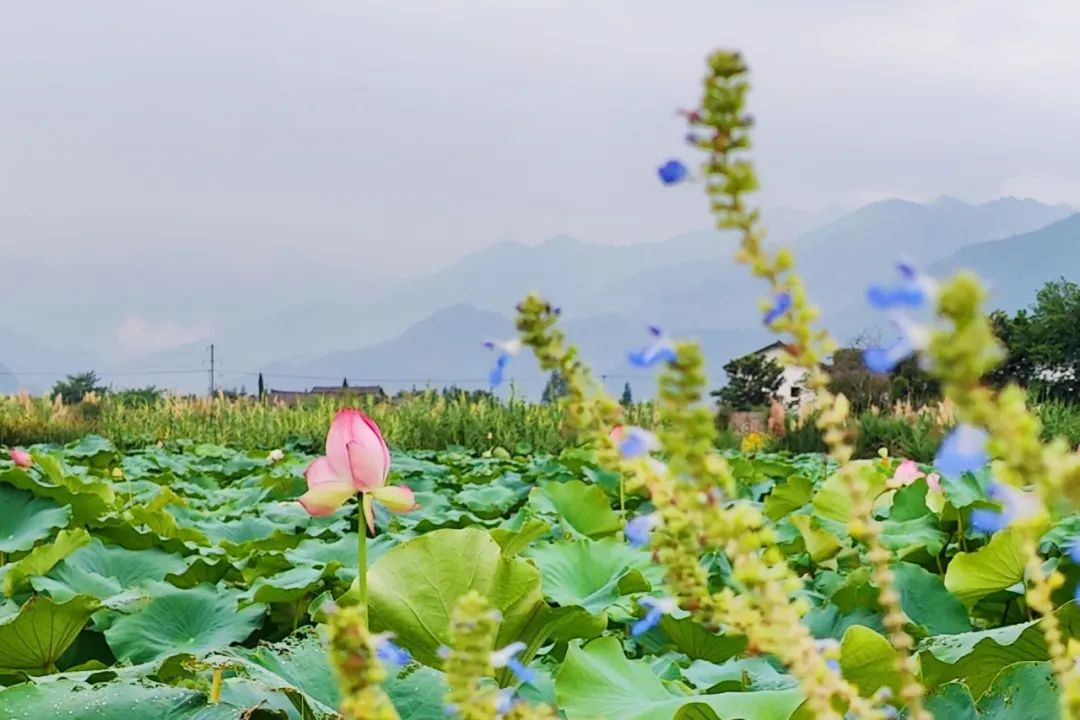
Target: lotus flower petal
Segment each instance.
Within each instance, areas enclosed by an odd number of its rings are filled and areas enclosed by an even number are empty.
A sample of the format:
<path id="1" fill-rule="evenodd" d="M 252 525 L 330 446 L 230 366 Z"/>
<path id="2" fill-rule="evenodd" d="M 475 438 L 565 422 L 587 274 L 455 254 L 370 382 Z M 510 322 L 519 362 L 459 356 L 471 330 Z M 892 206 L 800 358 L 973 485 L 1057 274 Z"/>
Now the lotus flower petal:
<path id="1" fill-rule="evenodd" d="M 904 460 L 897 468 L 893 476 L 887 482 L 887 488 L 894 489 L 909 486 L 918 479 L 924 477 L 925 475 L 913 460 Z"/>
<path id="2" fill-rule="evenodd" d="M 317 486 L 330 483 L 345 482 L 351 483 L 351 478 L 347 473 L 343 475 L 338 474 L 333 467 L 327 457 L 321 457 L 312 462 L 305 471 L 305 479 L 310 490 Z"/>
<path id="3" fill-rule="evenodd" d="M 330 481 L 313 486 L 309 486 L 309 491 L 299 498 L 300 503 L 308 513 L 314 516 L 324 516 L 332 513 L 341 507 L 351 497 L 356 493 L 350 482 L 336 481 Z"/>
<path id="4" fill-rule="evenodd" d="M 414 492 L 408 486 L 400 485 L 396 486 L 385 486 L 377 488 L 371 491 L 371 497 L 392 512 L 399 513 L 409 512 L 417 508 L 417 504 Z"/>

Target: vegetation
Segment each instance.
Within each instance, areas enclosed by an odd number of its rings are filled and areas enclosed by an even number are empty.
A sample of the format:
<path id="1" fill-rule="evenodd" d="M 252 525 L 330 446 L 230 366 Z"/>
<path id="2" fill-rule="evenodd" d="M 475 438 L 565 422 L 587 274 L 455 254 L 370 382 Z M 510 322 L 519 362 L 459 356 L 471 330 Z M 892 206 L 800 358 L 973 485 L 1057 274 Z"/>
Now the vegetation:
<path id="1" fill-rule="evenodd" d="M 724 387 L 712 393 L 720 402 L 734 410 L 743 411 L 768 405 L 782 383 L 783 368 L 775 361 L 761 354 L 752 354 L 730 360 L 724 367 L 728 382 Z"/>

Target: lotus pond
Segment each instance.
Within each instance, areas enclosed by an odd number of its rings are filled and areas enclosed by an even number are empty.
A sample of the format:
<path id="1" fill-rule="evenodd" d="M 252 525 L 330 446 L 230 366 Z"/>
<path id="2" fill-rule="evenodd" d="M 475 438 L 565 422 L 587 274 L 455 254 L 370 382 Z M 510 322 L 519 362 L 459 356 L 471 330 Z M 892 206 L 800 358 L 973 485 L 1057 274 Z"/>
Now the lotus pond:
<path id="1" fill-rule="evenodd" d="M 0 715 L 4 720 L 150 718 L 214 720 L 268 718 L 311 720 L 338 717 L 339 693 L 319 626 L 328 601 L 346 602 L 358 576 L 357 514 L 354 501 L 326 517 L 311 517 L 297 502 L 311 456 L 292 448 L 279 455 L 184 442 L 120 453 L 104 438 L 89 436 L 66 446 L 34 446 L 30 468 L 0 459 L 0 581 Z M 567 720 L 784 720 L 801 717 L 802 691 L 777 662 L 754 651 L 743 636 L 711 632 L 676 610 L 644 632 L 630 632 L 648 614 L 640 599 L 661 594 L 662 569 L 647 552 L 624 541 L 624 520 L 649 512 L 642 495 L 620 498 L 619 476 L 599 468 L 585 449 L 550 456 L 499 450 L 482 455 L 454 451 L 393 453 L 391 481 L 413 488 L 418 509 L 394 516 L 376 505 L 376 533 L 367 543 L 370 623 L 374 631 L 388 631 L 412 657 L 383 686 L 403 719 L 446 718 L 440 655 L 456 599 L 475 589 L 501 612 L 498 646 L 520 641 L 531 680 L 517 688 L 520 698 L 553 705 Z M 970 527 L 971 511 L 988 506 L 986 474 L 939 479 L 891 458 L 856 463 L 875 493 L 884 546 L 894 553 L 897 588 L 935 717 L 1038 720 L 1058 717 L 1044 638 L 1023 601 L 1024 560 L 1009 529 L 989 536 Z M 868 695 L 893 681 L 893 650 L 884 632 L 869 571 L 848 534 L 850 501 L 821 455 L 728 455 L 743 497 L 757 502 L 775 525 L 790 564 L 807 578 L 805 597 L 815 608 L 803 620 L 823 644 L 834 645 L 842 673 Z M 1041 547 L 1072 584 L 1058 589 L 1058 617 L 1067 636 L 1080 635 L 1080 618 L 1071 599 L 1080 570 L 1067 556 L 1080 523 L 1075 518 L 1047 529 Z M 715 587 L 733 582 L 725 559 L 705 558 Z M 505 686 L 519 683 L 505 671 L 495 678 Z"/>

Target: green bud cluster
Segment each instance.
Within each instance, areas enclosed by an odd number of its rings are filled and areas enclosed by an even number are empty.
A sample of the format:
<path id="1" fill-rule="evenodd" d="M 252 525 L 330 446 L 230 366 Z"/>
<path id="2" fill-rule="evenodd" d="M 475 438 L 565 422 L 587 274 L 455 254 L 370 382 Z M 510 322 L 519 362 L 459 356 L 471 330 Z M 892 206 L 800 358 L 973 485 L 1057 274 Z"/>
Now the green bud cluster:
<path id="1" fill-rule="evenodd" d="M 380 686 L 387 679 L 387 673 L 376 656 L 375 640 L 366 625 L 366 614 L 360 605 L 336 608 L 329 616 L 329 654 L 341 691 L 342 698 L 340 709 L 343 716 L 349 720 L 399 720 L 399 716 L 389 698 Z"/>

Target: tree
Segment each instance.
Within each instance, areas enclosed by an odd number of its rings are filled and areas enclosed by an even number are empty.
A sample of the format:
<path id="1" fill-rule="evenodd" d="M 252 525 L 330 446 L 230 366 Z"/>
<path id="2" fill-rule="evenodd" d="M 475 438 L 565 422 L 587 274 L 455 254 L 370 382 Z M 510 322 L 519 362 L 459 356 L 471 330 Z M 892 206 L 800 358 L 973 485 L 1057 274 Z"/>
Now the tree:
<path id="1" fill-rule="evenodd" d="M 909 357 L 899 363 L 892 373 L 889 391 L 893 400 L 905 400 L 916 406 L 920 406 L 937 401 L 941 398 L 941 391 L 939 382 L 922 367 L 917 357 Z"/>
<path id="2" fill-rule="evenodd" d="M 864 349 L 858 347 L 837 349 L 833 354 L 832 363 L 827 369 L 830 377 L 829 388 L 831 392 L 845 395 L 855 411 L 862 411 L 874 405 L 880 406 L 889 400 L 890 388 L 890 380 L 888 376 L 872 373 L 866 368 L 863 358 Z"/>
<path id="3" fill-rule="evenodd" d="M 625 382 L 623 391 L 620 400 L 620 404 L 625 408 L 630 408 L 633 404 L 633 399 L 631 387 L 628 381 Z"/>
<path id="4" fill-rule="evenodd" d="M 93 370 L 76 374 L 69 375 L 63 380 L 57 382 L 53 387 L 51 392 L 52 396 L 60 395 L 65 404 L 75 404 L 81 402 L 88 393 L 103 394 L 107 392 L 107 388 L 100 384 L 100 379 Z"/>
<path id="5" fill-rule="evenodd" d="M 349 388 L 347 377 L 343 378 L 342 389 L 346 389 Z"/>
<path id="6" fill-rule="evenodd" d="M 553 371 L 549 377 L 542 393 L 541 400 L 544 403 L 554 403 L 559 399 L 567 395 L 569 390 L 566 381 L 557 371 Z"/>
<path id="7" fill-rule="evenodd" d="M 258 374 L 257 387 L 258 399 L 263 399 L 265 396 L 265 388 L 263 375 L 261 372 Z"/>
<path id="8" fill-rule="evenodd" d="M 782 384 L 783 368 L 774 360 L 760 354 L 753 354 L 730 360 L 723 368 L 728 378 L 728 385 L 710 394 L 725 405 L 735 410 L 749 410 L 755 407 L 766 406 Z"/>

